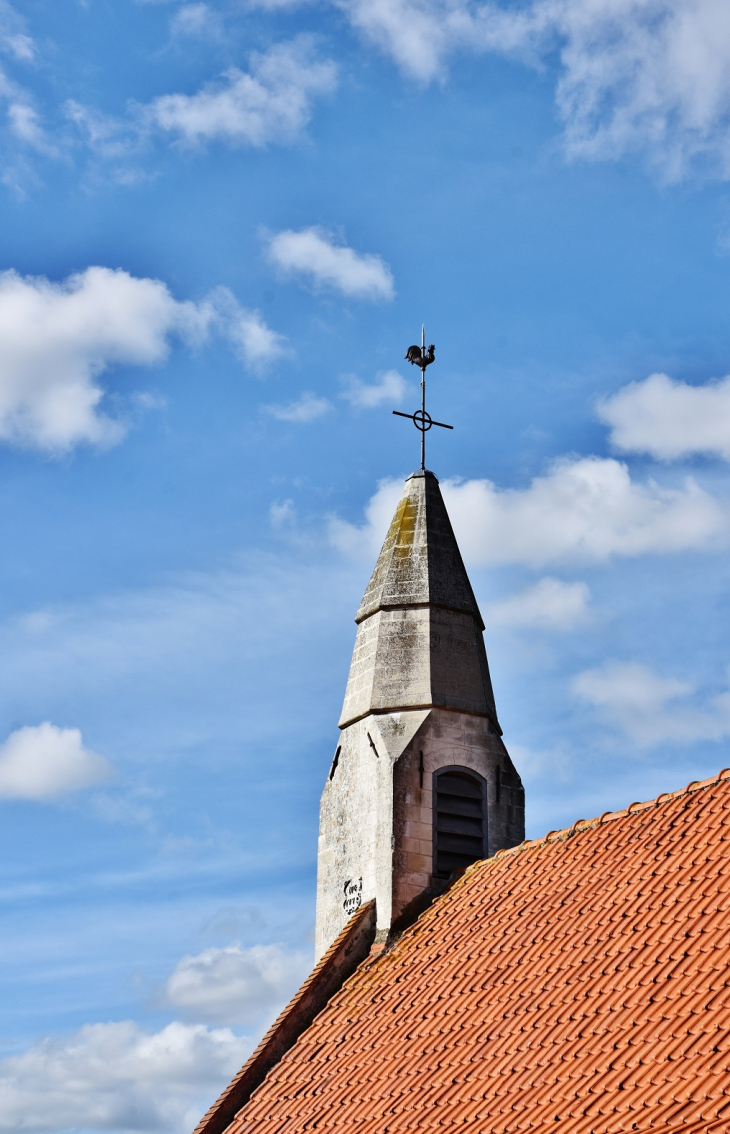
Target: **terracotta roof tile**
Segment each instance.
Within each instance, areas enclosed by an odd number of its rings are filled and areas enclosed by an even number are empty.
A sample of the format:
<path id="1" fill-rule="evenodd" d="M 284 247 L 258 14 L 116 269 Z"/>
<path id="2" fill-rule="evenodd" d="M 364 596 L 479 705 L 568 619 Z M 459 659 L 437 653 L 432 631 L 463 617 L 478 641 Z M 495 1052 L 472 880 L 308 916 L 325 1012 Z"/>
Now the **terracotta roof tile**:
<path id="1" fill-rule="evenodd" d="M 606 1134 L 674 1130 L 689 1134 L 730 1134 L 730 780 L 726 771 L 714 779 L 568 828 L 476 864 L 386 952 L 362 964 L 266 1078 L 229 1127 L 229 1134 L 285 1134 L 335 1130 L 343 1134 L 398 1134 L 415 1131 L 503 1134 L 555 1130 L 562 1134 Z"/>

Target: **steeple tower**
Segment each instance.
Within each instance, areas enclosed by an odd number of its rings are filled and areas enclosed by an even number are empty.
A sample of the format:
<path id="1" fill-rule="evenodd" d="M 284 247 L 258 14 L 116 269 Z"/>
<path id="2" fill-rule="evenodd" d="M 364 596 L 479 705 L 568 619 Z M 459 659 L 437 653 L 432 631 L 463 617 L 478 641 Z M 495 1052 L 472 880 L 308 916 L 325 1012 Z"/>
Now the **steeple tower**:
<path id="1" fill-rule="evenodd" d="M 318 869 L 316 951 L 319 958 L 358 905 L 375 898 L 379 940 L 383 940 L 445 884 L 454 871 L 524 839 L 524 791 L 501 737 L 482 634 L 484 626 L 434 473 L 422 469 L 409 477 L 357 615 L 358 630 L 340 723 L 341 735 L 321 800 Z"/>

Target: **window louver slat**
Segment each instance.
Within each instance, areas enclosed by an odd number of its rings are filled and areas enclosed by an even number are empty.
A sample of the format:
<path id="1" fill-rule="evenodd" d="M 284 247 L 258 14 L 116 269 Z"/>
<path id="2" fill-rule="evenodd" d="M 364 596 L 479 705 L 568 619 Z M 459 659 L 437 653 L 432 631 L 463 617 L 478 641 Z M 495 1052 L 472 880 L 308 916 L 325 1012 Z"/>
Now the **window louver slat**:
<path id="1" fill-rule="evenodd" d="M 486 785 L 483 779 L 467 770 L 453 768 L 434 774 L 434 851 L 434 873 L 437 877 L 446 878 L 456 870 L 462 869 L 486 855 Z"/>

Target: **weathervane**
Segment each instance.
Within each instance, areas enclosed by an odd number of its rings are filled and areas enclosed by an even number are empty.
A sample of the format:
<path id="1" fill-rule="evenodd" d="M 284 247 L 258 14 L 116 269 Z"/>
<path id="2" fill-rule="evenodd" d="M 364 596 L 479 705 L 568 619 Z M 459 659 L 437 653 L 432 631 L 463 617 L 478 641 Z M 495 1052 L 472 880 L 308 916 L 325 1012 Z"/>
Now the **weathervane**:
<path id="1" fill-rule="evenodd" d="M 426 411 L 425 404 L 425 379 L 426 369 L 435 359 L 435 347 L 432 343 L 426 352 L 425 343 L 425 325 L 422 325 L 422 339 L 421 346 L 413 345 L 408 348 L 405 358 L 413 365 L 418 365 L 421 370 L 421 409 L 411 414 L 407 414 L 400 411 L 392 411 L 394 415 L 406 417 L 410 419 L 421 433 L 421 470 L 425 472 L 425 434 L 434 425 L 452 430 L 453 426 L 433 420 Z"/>

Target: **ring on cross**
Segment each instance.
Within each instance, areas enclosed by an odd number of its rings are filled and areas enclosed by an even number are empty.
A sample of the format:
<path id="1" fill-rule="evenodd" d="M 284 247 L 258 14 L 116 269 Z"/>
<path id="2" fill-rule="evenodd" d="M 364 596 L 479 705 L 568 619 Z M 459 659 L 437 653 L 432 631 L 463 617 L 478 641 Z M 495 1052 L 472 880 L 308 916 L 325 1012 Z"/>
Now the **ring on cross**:
<path id="1" fill-rule="evenodd" d="M 418 410 L 413 416 L 414 425 L 422 432 L 426 432 L 432 427 L 433 421 L 429 414 L 424 410 Z"/>

